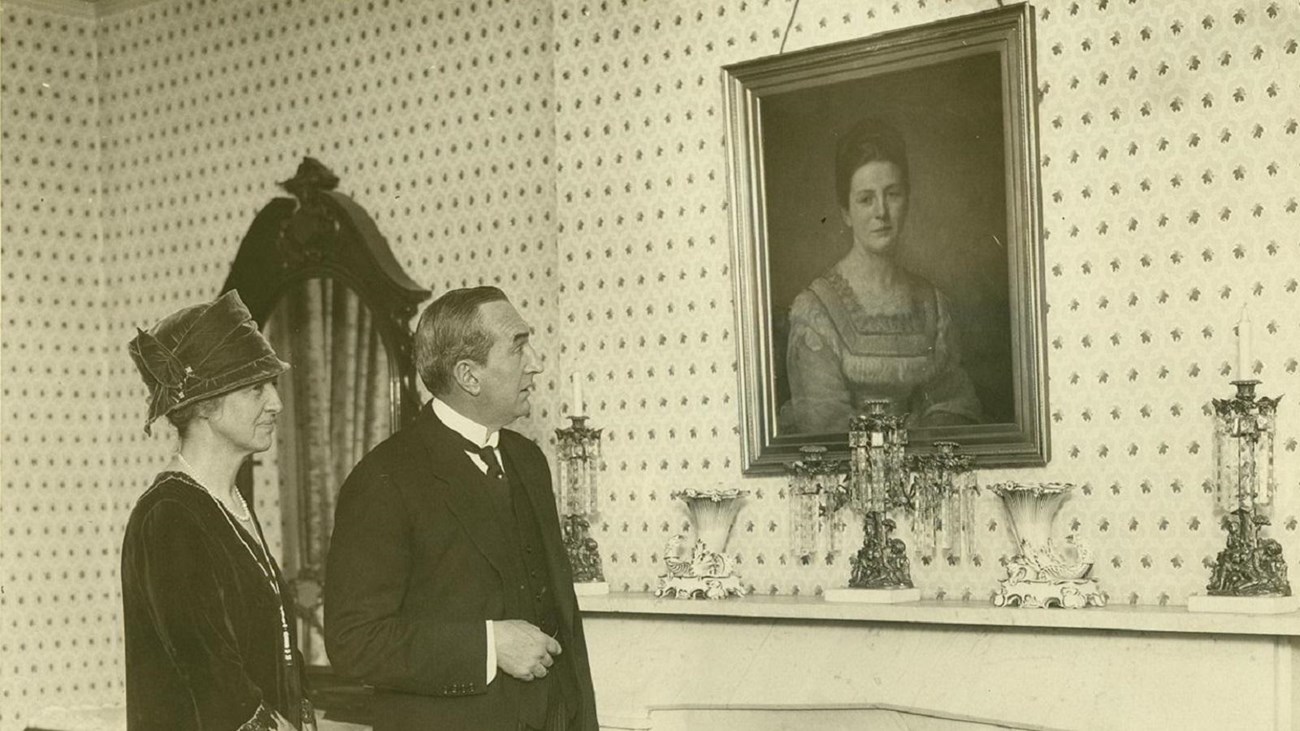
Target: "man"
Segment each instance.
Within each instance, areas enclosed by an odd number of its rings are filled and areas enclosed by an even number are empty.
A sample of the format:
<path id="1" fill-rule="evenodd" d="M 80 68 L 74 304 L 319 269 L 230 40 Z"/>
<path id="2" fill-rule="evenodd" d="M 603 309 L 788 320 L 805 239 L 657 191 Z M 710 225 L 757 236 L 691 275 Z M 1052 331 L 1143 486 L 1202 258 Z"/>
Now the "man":
<path id="1" fill-rule="evenodd" d="M 583 632 L 559 527 L 547 461 L 534 442 L 503 427 L 530 413 L 534 377 L 543 367 L 529 340 L 529 327 L 498 288 L 479 287 L 448 292 L 427 307 L 416 329 L 415 356 L 418 373 L 434 397 L 414 422 L 375 448 L 350 474 L 339 494 L 325 583 L 325 639 L 330 661 L 338 672 L 374 686 L 374 731 L 425 731 L 437 729 L 528 729 L 597 731 L 596 710 Z"/>

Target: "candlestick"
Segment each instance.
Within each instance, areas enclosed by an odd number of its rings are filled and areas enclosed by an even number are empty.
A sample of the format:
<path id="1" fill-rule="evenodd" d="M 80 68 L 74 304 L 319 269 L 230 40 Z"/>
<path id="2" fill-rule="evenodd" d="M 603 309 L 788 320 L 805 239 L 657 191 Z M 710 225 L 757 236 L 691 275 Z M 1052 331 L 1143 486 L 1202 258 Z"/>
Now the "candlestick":
<path id="1" fill-rule="evenodd" d="M 1252 358 L 1251 348 L 1252 332 L 1251 323 L 1247 308 L 1243 306 L 1241 318 L 1237 325 L 1238 360 L 1237 379 L 1247 379 L 1251 378 Z"/>
<path id="2" fill-rule="evenodd" d="M 572 376 L 572 398 L 571 415 L 576 416 L 580 416 L 585 415 L 583 396 L 582 378 L 581 374 L 575 373 Z"/>
<path id="3" fill-rule="evenodd" d="M 1227 533 L 1226 546 L 1211 564 L 1211 579 L 1206 588 L 1207 595 L 1191 595 L 1188 605 L 1190 611 L 1292 612 L 1300 605 L 1300 600 L 1292 596 L 1282 544 L 1262 533 L 1271 523 L 1269 516 L 1275 498 L 1276 486 L 1273 459 L 1278 398 L 1256 397 L 1257 380 L 1240 379 L 1233 382 L 1237 392 L 1233 399 L 1212 399 L 1215 412 L 1214 448 L 1216 501 L 1222 513 L 1221 526 Z"/>
<path id="4" fill-rule="evenodd" d="M 570 414 L 570 427 L 556 429 L 558 475 L 556 497 L 563 538 L 575 582 L 575 591 L 581 595 L 608 593 L 608 585 L 604 579 L 598 544 L 592 536 L 592 523 L 598 510 L 597 480 L 600 467 L 601 430 L 586 426 L 586 416 Z M 576 387 L 577 404 L 581 404 L 580 388 Z M 575 373 L 575 384 L 580 381 Z"/>

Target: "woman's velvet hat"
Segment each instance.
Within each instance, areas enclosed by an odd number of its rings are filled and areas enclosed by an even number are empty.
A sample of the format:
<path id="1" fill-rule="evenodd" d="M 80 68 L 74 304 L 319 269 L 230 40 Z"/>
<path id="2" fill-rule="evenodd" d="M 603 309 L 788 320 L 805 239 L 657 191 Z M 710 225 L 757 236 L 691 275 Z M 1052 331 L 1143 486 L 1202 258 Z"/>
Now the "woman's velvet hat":
<path id="1" fill-rule="evenodd" d="M 232 290 L 211 302 L 184 308 L 163 319 L 147 331 L 137 329 L 138 335 L 129 343 L 129 352 L 149 391 L 149 409 L 144 431 L 151 434 L 151 424 L 157 419 L 179 408 L 276 377 L 291 367 L 278 358 L 236 291 Z"/>

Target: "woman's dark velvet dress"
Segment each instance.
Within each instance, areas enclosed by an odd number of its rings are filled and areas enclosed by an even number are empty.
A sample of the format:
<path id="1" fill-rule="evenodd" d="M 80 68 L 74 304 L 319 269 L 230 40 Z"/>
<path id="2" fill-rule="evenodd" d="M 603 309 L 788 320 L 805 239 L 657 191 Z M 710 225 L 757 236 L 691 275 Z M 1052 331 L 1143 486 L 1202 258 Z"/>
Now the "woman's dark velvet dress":
<path id="1" fill-rule="evenodd" d="M 214 498 L 185 473 L 161 472 L 134 508 L 127 527 L 122 562 L 128 728 L 132 731 L 203 729 L 267 729 L 271 710 L 298 724 L 304 715 L 301 660 L 290 632 L 292 663 L 285 663 L 279 600 L 266 575 L 268 569 L 284 591 L 282 579 L 273 560 L 268 567 L 256 541 L 235 526 Z M 292 622 L 290 607 L 284 606 L 285 616 Z"/>

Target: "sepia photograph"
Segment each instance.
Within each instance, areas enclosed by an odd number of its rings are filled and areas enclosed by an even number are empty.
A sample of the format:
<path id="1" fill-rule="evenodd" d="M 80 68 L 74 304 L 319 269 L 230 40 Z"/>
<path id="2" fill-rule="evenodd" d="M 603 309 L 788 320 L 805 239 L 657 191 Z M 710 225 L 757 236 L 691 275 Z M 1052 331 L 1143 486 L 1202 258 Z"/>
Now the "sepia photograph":
<path id="1" fill-rule="evenodd" d="M 1294 1 L 800 0 L 0 0 L 0 731 L 959 731 L 1300 729 L 1300 598 L 1287 577 L 1300 562 L 1300 360 L 1297 111 L 1300 4 Z"/>

